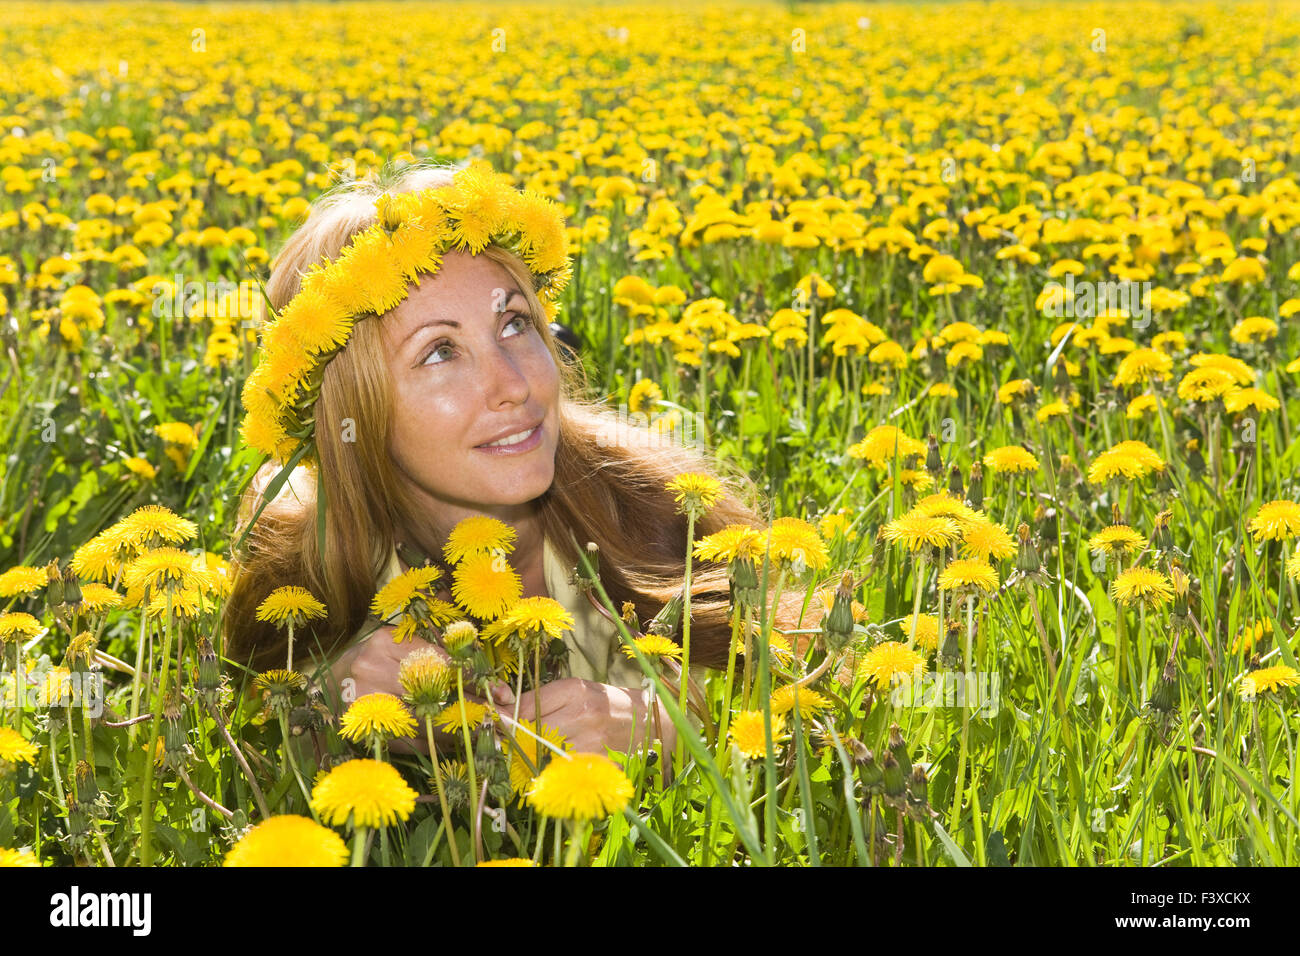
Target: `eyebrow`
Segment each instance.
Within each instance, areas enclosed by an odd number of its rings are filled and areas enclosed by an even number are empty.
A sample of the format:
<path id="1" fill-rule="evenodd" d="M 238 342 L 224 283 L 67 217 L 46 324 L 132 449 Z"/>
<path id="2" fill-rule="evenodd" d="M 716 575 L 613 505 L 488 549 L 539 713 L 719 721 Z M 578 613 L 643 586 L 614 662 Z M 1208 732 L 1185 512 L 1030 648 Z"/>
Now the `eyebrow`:
<path id="1" fill-rule="evenodd" d="M 443 325 L 458 329 L 461 328 L 461 323 L 454 320 L 442 318 L 438 318 L 425 321 L 411 331 L 403 340 L 404 347 L 413 337 L 425 329 Z M 523 293 L 515 287 L 510 292 L 502 306 L 507 305 L 518 297 L 523 297 Z M 502 313 L 506 311 L 503 306 Z"/>

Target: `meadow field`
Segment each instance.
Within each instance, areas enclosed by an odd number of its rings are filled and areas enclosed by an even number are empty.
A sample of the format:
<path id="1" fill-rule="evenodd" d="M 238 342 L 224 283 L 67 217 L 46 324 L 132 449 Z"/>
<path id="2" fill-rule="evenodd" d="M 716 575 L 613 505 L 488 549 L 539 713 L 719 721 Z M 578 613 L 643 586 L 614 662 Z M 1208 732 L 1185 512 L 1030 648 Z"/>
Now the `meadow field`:
<path id="1" fill-rule="evenodd" d="M 0 866 L 220 866 L 294 860 L 351 865 L 1042 866 L 1300 865 L 1300 791 L 1296 790 L 1300 549 L 1300 336 L 1300 2 L 1133 2 L 709 4 L 128 4 L 0 3 L 0 809 Z M 772 508 L 749 564 L 739 537 L 692 540 L 693 566 L 728 564 L 735 600 L 732 666 L 707 677 L 708 719 L 690 725 L 669 686 L 677 649 L 624 633 L 679 728 L 684 760 L 675 776 L 637 756 L 586 767 L 564 755 L 563 738 L 465 718 L 457 678 L 483 671 L 470 656 L 400 708 L 333 722 L 298 675 L 254 672 L 224 655 L 220 631 L 239 495 L 263 458 L 242 439 L 242 388 L 256 362 L 269 262 L 329 186 L 416 159 L 482 164 L 561 207 L 574 271 L 554 317 L 574 329 L 593 393 L 661 434 L 698 441 L 753 478 Z M 387 749 L 398 732 L 432 736 L 434 717 L 466 742 L 436 762 Z M 803 586 L 812 626 L 776 629 L 766 594 Z M 329 741 L 313 767 L 282 742 L 307 728 Z M 388 775 L 342 782 L 338 770 L 373 756 Z"/>

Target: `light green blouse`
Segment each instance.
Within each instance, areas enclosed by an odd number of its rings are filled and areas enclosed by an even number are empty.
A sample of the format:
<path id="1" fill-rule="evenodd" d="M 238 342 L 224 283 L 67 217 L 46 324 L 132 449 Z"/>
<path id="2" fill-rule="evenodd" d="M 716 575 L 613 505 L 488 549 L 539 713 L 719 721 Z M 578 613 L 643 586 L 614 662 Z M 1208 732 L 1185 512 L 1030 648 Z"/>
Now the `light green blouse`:
<path id="1" fill-rule="evenodd" d="M 623 687 L 641 688 L 643 675 L 636 661 L 623 654 L 617 627 L 596 610 L 570 580 L 571 569 L 565 567 L 563 560 L 548 539 L 544 539 L 544 580 L 548 594 L 572 614 L 575 624 L 573 630 L 563 634 L 563 641 L 569 652 L 567 656 L 567 673 L 562 675 Z M 376 584 L 376 592 L 399 575 L 403 569 L 394 548 Z M 354 637 L 352 646 L 367 639 L 375 629 L 373 620 L 366 622 Z"/>

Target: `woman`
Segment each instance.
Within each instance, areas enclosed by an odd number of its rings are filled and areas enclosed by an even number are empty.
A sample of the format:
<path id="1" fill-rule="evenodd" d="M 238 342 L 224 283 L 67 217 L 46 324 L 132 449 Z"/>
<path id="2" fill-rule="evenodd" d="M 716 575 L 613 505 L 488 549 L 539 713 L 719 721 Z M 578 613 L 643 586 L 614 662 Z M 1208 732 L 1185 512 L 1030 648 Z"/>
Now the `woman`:
<path id="1" fill-rule="evenodd" d="M 684 471 L 710 474 L 724 481 L 725 494 L 694 527 L 698 538 L 735 523 L 762 529 L 754 484 L 700 453 L 626 421 L 605 405 L 587 400 L 581 366 L 559 351 L 548 323 L 569 273 L 562 221 L 546 200 L 517 192 L 489 173 L 416 165 L 376 182 L 353 182 L 321 199 L 281 252 L 268 282 L 268 298 L 285 328 L 266 330 L 261 361 L 245 390 L 245 441 L 286 461 L 304 461 L 252 526 L 234 562 L 235 580 L 224 623 L 228 657 L 258 670 L 285 666 L 284 633 L 255 617 L 270 591 L 292 583 L 306 588 L 326 605 L 329 615 L 295 640 L 351 697 L 379 691 L 401 695 L 397 668 L 422 641 L 394 642 L 393 628 L 366 621 L 376 590 L 406 567 L 398 553 L 439 556 L 450 529 L 463 517 L 488 514 L 515 528 L 518 536 L 510 561 L 522 579 L 523 596 L 550 596 L 564 603 L 578 622 L 567 643 L 570 675 L 538 688 L 543 721 L 566 735 L 576 750 L 626 749 L 632 727 L 648 726 L 640 669 L 620 652 L 615 629 L 572 587 L 567 573 L 579 563 L 574 542 L 598 544 L 600 580 L 616 608 L 631 602 L 640 621 L 649 621 L 682 587 L 687 526 L 665 484 Z M 691 607 L 691 663 L 725 667 L 730 630 L 726 569 L 695 566 Z M 271 460 L 259 470 L 240 503 L 238 542 L 281 463 Z M 360 317 L 316 335 L 342 300 Z M 457 237 L 439 256 L 422 230 Z M 522 714 L 535 712 L 531 691 L 520 702 Z"/>

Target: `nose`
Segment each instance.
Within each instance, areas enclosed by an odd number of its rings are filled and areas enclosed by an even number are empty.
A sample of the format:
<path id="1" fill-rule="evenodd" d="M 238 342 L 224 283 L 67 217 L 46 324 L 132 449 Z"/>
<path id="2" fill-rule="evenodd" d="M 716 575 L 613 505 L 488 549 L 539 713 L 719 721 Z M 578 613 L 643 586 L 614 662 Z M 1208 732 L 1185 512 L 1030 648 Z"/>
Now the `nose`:
<path id="1" fill-rule="evenodd" d="M 530 387 L 527 377 L 515 358 L 505 348 L 497 347 L 491 351 L 491 358 L 484 372 L 488 406 L 494 408 L 509 405 L 520 405 L 526 402 L 530 395 Z"/>

